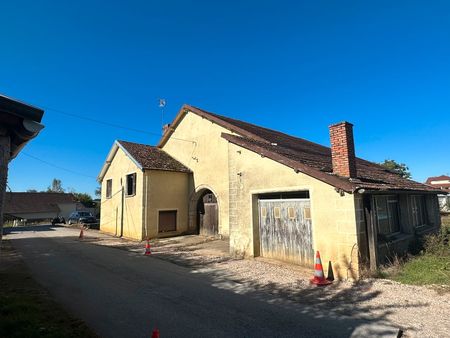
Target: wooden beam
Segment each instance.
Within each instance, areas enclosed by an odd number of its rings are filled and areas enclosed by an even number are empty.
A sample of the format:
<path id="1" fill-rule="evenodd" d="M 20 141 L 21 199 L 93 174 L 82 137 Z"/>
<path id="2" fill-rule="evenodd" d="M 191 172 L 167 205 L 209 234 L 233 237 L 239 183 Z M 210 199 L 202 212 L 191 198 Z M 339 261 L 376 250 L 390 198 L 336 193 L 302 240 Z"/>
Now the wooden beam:
<path id="1" fill-rule="evenodd" d="M 378 259 L 377 236 L 377 232 L 373 209 L 372 197 L 369 195 L 365 195 L 363 201 L 365 217 L 366 224 L 366 228 L 368 239 L 369 258 L 370 264 L 370 271 L 376 271 L 378 266 Z"/>

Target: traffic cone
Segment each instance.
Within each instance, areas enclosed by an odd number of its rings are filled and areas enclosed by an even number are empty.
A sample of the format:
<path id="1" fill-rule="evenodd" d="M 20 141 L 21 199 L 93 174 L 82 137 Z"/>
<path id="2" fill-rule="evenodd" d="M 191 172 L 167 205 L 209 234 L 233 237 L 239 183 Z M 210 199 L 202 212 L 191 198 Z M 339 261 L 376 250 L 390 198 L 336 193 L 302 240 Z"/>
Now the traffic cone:
<path id="1" fill-rule="evenodd" d="M 334 281 L 334 275 L 332 266 L 331 261 L 329 261 L 328 272 L 328 274 L 326 280 L 330 281 L 330 282 Z"/>
<path id="2" fill-rule="evenodd" d="M 84 237 L 84 229 L 82 226 L 81 228 L 79 236 L 79 239 L 83 239 Z"/>
<path id="3" fill-rule="evenodd" d="M 150 255 L 151 253 L 151 249 L 150 244 L 148 239 L 147 242 L 145 246 L 145 255 Z"/>
<path id="4" fill-rule="evenodd" d="M 156 328 L 156 329 L 153 330 L 151 338 L 159 338 L 160 336 L 159 331 L 160 330 Z"/>
<path id="5" fill-rule="evenodd" d="M 332 282 L 325 279 L 319 251 L 318 250 L 316 254 L 315 265 L 315 269 L 313 278 L 309 281 L 313 284 L 320 285 L 327 285 L 332 283 Z"/>

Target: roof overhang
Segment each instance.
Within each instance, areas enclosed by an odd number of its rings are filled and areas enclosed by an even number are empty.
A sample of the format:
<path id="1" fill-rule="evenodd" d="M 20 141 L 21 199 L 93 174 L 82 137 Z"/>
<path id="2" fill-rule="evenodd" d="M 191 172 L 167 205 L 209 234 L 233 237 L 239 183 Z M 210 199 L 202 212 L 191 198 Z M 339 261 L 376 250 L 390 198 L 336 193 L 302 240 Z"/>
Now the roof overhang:
<path id="1" fill-rule="evenodd" d="M 119 141 L 116 140 L 107 156 L 107 157 L 97 178 L 97 181 L 100 182 L 102 181 L 114 158 L 118 150 L 121 149 L 140 170 L 143 170 L 143 168 L 138 161 L 136 161 L 134 157 L 130 155 L 128 151 L 121 145 Z"/>
<path id="2" fill-rule="evenodd" d="M 43 110 L 0 94 L 0 122 L 1 120 L 0 134 L 7 135 L 10 137 L 11 143 L 11 159 L 15 158 L 24 146 L 32 139 L 37 136 L 44 127 L 41 122 L 44 112 Z"/>

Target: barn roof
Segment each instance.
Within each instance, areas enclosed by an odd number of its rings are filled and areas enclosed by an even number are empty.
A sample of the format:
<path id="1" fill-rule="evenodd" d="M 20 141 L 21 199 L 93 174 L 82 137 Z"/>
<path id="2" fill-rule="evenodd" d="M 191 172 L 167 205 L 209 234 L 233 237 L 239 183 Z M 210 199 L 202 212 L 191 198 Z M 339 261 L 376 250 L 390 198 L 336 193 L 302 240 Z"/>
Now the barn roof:
<path id="1" fill-rule="evenodd" d="M 64 204 L 77 203 L 73 195 L 67 193 L 39 192 L 35 193 L 29 192 L 7 192 L 5 196 L 4 213 L 7 214 L 32 213 L 55 212 L 59 212 L 60 210 L 57 204 Z"/>
<path id="2" fill-rule="evenodd" d="M 163 136 L 158 146 L 162 147 L 166 142 L 187 112 L 191 112 L 209 120 L 223 127 L 236 135 L 225 133 L 221 136 L 230 142 L 257 153 L 290 167 L 298 172 L 302 172 L 331 185 L 348 192 L 353 192 L 359 189 L 386 191 L 404 190 L 437 193 L 437 189 L 421 183 L 401 177 L 396 173 L 377 164 L 360 158 L 356 159 L 357 173 L 357 178 L 347 178 L 335 175 L 332 171 L 331 148 L 300 138 L 289 135 L 284 133 L 213 113 L 188 105 L 184 105 L 170 127 Z"/>

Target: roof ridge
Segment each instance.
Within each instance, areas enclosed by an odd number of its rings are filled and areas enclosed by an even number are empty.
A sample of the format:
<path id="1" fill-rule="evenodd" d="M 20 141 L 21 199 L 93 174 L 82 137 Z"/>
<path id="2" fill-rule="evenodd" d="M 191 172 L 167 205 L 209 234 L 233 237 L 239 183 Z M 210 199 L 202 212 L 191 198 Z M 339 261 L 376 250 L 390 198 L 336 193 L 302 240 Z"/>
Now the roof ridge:
<path id="1" fill-rule="evenodd" d="M 214 113 L 204 110 L 204 109 L 193 106 L 189 106 L 191 107 L 213 116 L 222 120 L 226 122 L 229 122 L 226 120 L 229 120 L 240 123 L 247 124 L 248 126 L 266 130 L 267 131 L 284 136 L 286 136 L 293 139 L 302 141 L 317 146 L 319 146 L 325 149 L 331 149 L 328 147 L 315 142 L 310 141 L 306 139 L 291 135 L 284 132 L 278 131 L 277 130 L 261 126 L 256 124 L 241 120 Z M 250 132 L 248 132 L 252 134 L 254 133 Z M 270 143 L 270 140 L 266 140 L 269 141 Z"/>

